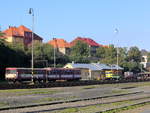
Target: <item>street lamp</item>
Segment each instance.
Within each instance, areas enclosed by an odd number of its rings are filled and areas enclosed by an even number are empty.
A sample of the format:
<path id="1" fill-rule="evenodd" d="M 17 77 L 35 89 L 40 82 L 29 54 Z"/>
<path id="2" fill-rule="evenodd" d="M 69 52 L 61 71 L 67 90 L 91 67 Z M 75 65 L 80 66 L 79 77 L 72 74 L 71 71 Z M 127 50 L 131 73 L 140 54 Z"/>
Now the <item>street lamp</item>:
<path id="1" fill-rule="evenodd" d="M 56 66 L 56 55 L 55 46 L 57 46 L 56 42 L 56 38 L 53 38 L 54 42 L 54 69 Z"/>
<path id="2" fill-rule="evenodd" d="M 118 68 L 119 62 L 119 57 L 118 59 L 119 55 L 118 57 L 119 52 L 119 48 L 118 48 L 116 43 L 117 55 L 117 74 L 118 76 L 118 72 L 119 68 L 118 70 L 119 66 Z M 115 30 L 115 34 L 116 38 L 117 36 L 119 32 L 119 31 L 116 27 Z M 117 40 L 117 42 L 118 42 L 118 41 Z"/>
<path id="3" fill-rule="evenodd" d="M 29 14 L 33 15 L 32 16 L 32 58 L 31 62 L 32 76 L 32 83 L 33 81 L 33 76 L 34 72 L 33 74 L 34 64 L 34 60 L 33 56 L 34 58 L 33 53 L 33 48 L 34 34 L 34 12 L 33 8 L 30 8 L 29 10 Z"/>

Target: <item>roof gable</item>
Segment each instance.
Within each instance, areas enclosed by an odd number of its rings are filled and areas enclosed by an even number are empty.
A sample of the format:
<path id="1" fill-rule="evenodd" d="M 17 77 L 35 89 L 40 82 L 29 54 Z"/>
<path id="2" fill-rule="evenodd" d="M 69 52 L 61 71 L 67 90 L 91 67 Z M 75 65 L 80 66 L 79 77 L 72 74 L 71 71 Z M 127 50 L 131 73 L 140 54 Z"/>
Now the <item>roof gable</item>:
<path id="1" fill-rule="evenodd" d="M 51 40 L 47 43 L 49 44 L 56 48 L 69 48 L 70 46 L 70 44 L 63 39 L 56 38 L 53 40 Z"/>
<path id="2" fill-rule="evenodd" d="M 7 36 L 15 36 L 19 37 L 26 38 L 25 34 L 28 33 L 32 33 L 32 31 L 28 28 L 22 25 L 18 27 L 15 27 L 9 26 L 9 28 L 2 32 Z M 43 40 L 41 37 L 34 33 L 34 39 L 39 40 Z M 31 38 L 31 37 L 30 36 L 30 38 Z"/>
<path id="3" fill-rule="evenodd" d="M 86 43 L 91 46 L 95 46 L 99 47 L 100 45 L 90 38 L 84 38 L 78 37 L 70 43 L 72 47 L 74 45 L 76 45 L 74 44 L 78 41 L 82 41 Z"/>

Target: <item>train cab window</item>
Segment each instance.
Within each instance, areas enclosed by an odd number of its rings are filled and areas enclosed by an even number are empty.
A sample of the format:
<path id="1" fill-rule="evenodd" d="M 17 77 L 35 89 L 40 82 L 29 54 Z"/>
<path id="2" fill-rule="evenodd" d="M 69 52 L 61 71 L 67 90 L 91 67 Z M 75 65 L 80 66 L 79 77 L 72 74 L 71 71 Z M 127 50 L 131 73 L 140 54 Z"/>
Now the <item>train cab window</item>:
<path id="1" fill-rule="evenodd" d="M 9 74 L 16 74 L 17 71 L 15 70 L 6 70 L 6 73 Z"/>

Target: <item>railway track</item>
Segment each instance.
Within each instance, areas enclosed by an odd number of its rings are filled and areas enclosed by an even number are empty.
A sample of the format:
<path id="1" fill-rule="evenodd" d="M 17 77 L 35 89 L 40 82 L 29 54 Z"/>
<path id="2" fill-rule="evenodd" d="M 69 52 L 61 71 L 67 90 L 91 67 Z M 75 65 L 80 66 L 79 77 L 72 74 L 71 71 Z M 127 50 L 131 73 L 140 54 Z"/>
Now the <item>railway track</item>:
<path id="1" fill-rule="evenodd" d="M 61 105 L 62 103 L 62 105 L 66 104 L 70 104 L 71 105 L 73 103 L 79 103 L 84 102 L 88 104 L 82 105 L 78 104 L 74 106 L 75 105 L 67 107 L 63 107 L 63 109 L 68 108 L 76 107 L 80 107 L 94 105 L 99 103 L 102 104 L 109 104 L 111 103 L 124 101 L 127 100 L 125 101 L 130 100 L 135 100 L 145 98 L 145 96 L 143 96 L 139 98 L 135 97 L 135 95 L 145 94 L 144 93 L 143 91 L 140 91 L 138 92 L 129 93 L 119 94 L 108 96 L 101 96 L 90 98 L 86 98 L 76 99 L 61 101 L 52 102 L 39 104 L 26 105 L 22 106 L 10 107 L 0 108 L 0 111 L 3 111 L 17 109 L 30 108 L 32 109 L 34 107 L 51 106 L 49 105 L 54 106 Z M 51 111 L 58 110 L 62 109 L 62 106 L 61 108 L 57 107 L 59 108 L 51 109 Z M 115 99 L 117 96 L 117 100 L 113 101 L 113 100 L 111 101 L 108 99 L 110 98 L 112 99 L 113 98 Z M 132 98 L 126 99 L 126 97 L 129 97 L 127 96 L 132 96 Z M 125 97 L 121 99 L 122 100 L 118 99 L 120 97 Z M 97 103 L 93 103 L 93 101 L 97 101 Z M 105 101 L 105 99 L 109 100 L 109 101 Z"/>
<path id="2" fill-rule="evenodd" d="M 81 86 L 90 85 L 105 84 L 109 84 L 122 83 L 137 82 L 144 82 L 142 81 L 102 81 L 90 80 L 86 80 L 84 81 L 60 81 L 45 83 L 30 84 L 28 83 L 29 84 L 21 83 L 15 84 L 11 83 L 10 85 L 10 83 L 0 84 L 0 89 L 20 89 L 35 88 L 42 88 L 57 87 L 61 87 L 76 86 Z"/>

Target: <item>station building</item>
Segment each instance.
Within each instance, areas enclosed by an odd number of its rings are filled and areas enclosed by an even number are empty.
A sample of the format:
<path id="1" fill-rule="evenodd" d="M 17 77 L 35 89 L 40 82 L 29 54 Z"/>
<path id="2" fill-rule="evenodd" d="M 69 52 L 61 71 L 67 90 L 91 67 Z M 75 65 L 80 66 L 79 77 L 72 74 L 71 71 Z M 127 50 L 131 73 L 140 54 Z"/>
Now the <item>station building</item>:
<path id="1" fill-rule="evenodd" d="M 82 79 L 87 80 L 87 79 L 98 80 L 104 80 L 105 78 L 105 73 L 106 71 L 110 71 L 110 70 L 114 72 L 112 73 L 119 73 L 121 75 L 123 68 L 119 67 L 121 66 L 113 65 L 111 66 L 106 64 L 94 63 L 89 64 L 79 63 L 69 63 L 65 65 L 64 68 L 77 68 L 81 70 L 81 75 Z"/>

